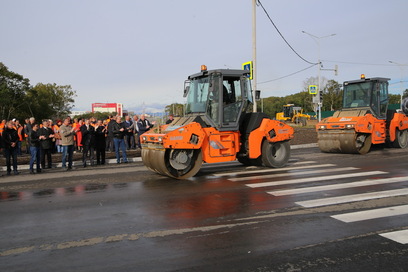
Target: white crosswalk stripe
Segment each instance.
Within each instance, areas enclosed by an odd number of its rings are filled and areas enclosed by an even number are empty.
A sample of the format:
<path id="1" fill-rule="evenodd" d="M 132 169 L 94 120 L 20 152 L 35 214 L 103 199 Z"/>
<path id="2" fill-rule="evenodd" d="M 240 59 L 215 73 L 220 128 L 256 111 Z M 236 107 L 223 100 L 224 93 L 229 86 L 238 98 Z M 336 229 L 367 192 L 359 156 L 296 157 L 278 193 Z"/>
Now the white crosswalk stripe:
<path id="1" fill-rule="evenodd" d="M 298 185 L 303 187 L 297 188 L 284 188 L 265 192 L 273 196 L 302 195 L 302 199 L 309 196 L 306 194 L 330 191 L 334 194 L 340 190 L 371 186 L 373 187 L 369 192 L 356 194 L 350 194 L 327 197 L 321 197 L 300 201 L 295 201 L 296 204 L 306 208 L 312 208 L 377 199 L 399 196 L 404 196 L 408 195 L 408 188 L 393 189 L 391 190 L 377 189 L 379 185 L 392 184 L 405 186 L 408 181 L 408 177 L 390 177 L 380 178 L 381 175 L 389 174 L 388 172 L 382 171 L 362 171 L 361 169 L 353 167 L 338 167 L 334 164 L 323 164 L 319 165 L 312 161 L 290 163 L 289 167 L 273 169 L 261 169 L 257 168 L 253 169 L 248 168 L 243 172 L 233 172 L 218 174 L 214 176 L 227 177 L 229 181 L 240 182 L 245 182 L 247 187 L 254 188 L 262 188 L 289 185 Z M 331 218 L 350 224 L 356 223 L 360 221 L 371 220 L 377 220 L 383 218 L 403 216 L 408 216 L 408 205 L 401 205 L 399 206 L 385 207 L 332 215 Z M 408 230 L 399 230 L 394 232 L 380 233 L 382 237 L 395 241 L 402 244 L 408 244 Z M 304 186 L 310 183 L 318 182 L 325 181 L 325 185 Z M 360 180 L 355 181 L 339 182 L 342 180 L 351 178 Z M 338 171 L 340 174 L 333 174 Z"/>
<path id="2" fill-rule="evenodd" d="M 325 206 L 339 204 L 352 202 L 368 200 L 389 197 L 405 195 L 408 195 L 408 189 L 396 189 L 394 190 L 383 191 L 358 194 L 349 195 L 343 196 L 326 198 L 310 200 L 295 202 L 297 204 L 301 206 L 309 208 Z"/>
<path id="3" fill-rule="evenodd" d="M 408 181 L 408 177 L 396 177 L 394 178 L 372 179 L 361 181 L 345 183 L 328 185 L 319 186 L 315 186 L 303 188 L 283 190 L 269 191 L 267 193 L 277 196 L 291 195 L 298 194 L 315 192 L 342 189 L 352 188 L 366 186 L 379 185 L 392 183 L 403 182 Z"/>
<path id="4" fill-rule="evenodd" d="M 368 210 L 355 212 L 340 214 L 331 216 L 331 217 L 336 219 L 347 223 L 374 219 L 394 216 L 408 214 L 408 205 L 402 205 L 400 206 L 395 206 Z"/>
<path id="5" fill-rule="evenodd" d="M 264 179 L 272 177 L 274 178 L 281 177 L 299 176 L 306 175 L 317 174 L 326 173 L 329 171 L 326 169 L 318 169 L 316 170 L 300 171 L 294 172 L 278 173 L 270 175 L 251 176 L 250 179 Z M 342 168 L 339 168 L 331 169 L 330 172 L 349 171 L 358 169 L 359 168 L 351 167 L 346 167 Z M 246 181 L 250 178 L 248 177 L 242 177 L 238 178 L 231 178 L 228 180 L 236 182 L 244 180 L 245 181 Z M 248 185 L 246 185 L 250 187 L 252 186 Z M 260 186 L 258 187 L 262 187 L 264 186 Z M 259 183 L 262 184 L 264 183 Z"/>
<path id="6" fill-rule="evenodd" d="M 332 180 L 348 178 L 355 177 L 360 177 L 365 176 L 376 175 L 387 174 L 387 172 L 379 171 L 371 171 L 367 172 L 364 172 L 352 173 L 336 175 L 321 176 L 308 178 L 304 178 L 292 180 L 278 181 L 267 182 L 252 184 L 247 184 L 248 187 L 255 188 L 273 186 L 287 184 L 292 184 L 303 183 L 321 181 Z M 263 178 L 265 177 L 263 176 L 259 176 Z M 255 177 L 251 177 L 251 179 L 253 178 Z M 231 179 L 229 180 L 233 180 L 235 179 Z M 330 170 L 333 171 L 334 169 Z"/>
<path id="7" fill-rule="evenodd" d="M 258 170 L 254 170 L 242 172 L 243 171 L 238 172 L 218 173 L 214 174 L 214 176 L 222 177 L 225 176 L 230 176 L 246 174 L 268 173 L 275 172 L 290 171 L 294 170 L 309 169 L 314 167 L 307 165 L 305 166 L 299 166 L 280 168 L 269 168 Z M 313 166 L 315 167 L 319 167 L 319 168 L 335 166 L 334 164 L 321 164 L 323 165 Z M 274 175 L 270 176 L 273 177 L 273 176 Z M 233 179 L 228 179 L 231 180 Z"/>
<path id="8" fill-rule="evenodd" d="M 382 236 L 386 238 L 402 244 L 408 244 L 408 230 L 402 230 L 398 231 L 390 232 L 379 234 Z"/>

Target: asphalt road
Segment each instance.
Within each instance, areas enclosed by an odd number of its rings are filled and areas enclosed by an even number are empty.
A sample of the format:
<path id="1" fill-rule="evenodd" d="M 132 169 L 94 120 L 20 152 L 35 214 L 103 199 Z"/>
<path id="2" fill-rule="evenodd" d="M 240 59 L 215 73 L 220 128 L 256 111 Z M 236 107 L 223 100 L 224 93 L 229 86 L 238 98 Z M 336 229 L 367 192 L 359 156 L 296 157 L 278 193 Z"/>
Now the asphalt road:
<path id="1" fill-rule="evenodd" d="M 236 162 L 204 166 L 197 176 L 189 180 L 178 181 L 149 172 L 140 162 L 82 169 L 66 172 L 55 169 L 39 175 L 23 175 L 0 178 L 0 271 L 408 271 L 408 171 L 406 150 L 381 148 L 374 148 L 368 155 L 323 154 L 316 148 L 294 149 L 288 167 L 280 169 L 245 167 Z"/>

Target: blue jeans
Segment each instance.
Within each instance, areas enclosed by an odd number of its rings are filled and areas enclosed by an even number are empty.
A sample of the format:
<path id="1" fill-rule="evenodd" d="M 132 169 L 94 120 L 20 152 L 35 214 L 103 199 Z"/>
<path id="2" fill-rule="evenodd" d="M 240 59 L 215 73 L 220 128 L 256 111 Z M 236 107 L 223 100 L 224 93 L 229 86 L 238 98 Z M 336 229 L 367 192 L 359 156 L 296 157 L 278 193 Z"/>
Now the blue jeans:
<path id="1" fill-rule="evenodd" d="M 22 142 L 20 141 L 18 141 L 17 146 L 17 153 L 18 155 L 22 155 L 22 151 L 21 146 L 22 148 Z"/>
<path id="2" fill-rule="evenodd" d="M 118 163 L 120 163 L 120 151 L 121 150 L 122 152 L 123 162 L 128 162 L 127 157 L 126 151 L 125 140 L 124 139 L 114 138 L 114 142 L 116 157 Z M 119 147 L 120 149 L 119 151 Z"/>
<path id="3" fill-rule="evenodd" d="M 40 168 L 40 159 L 41 161 L 40 147 L 38 147 L 30 146 L 30 152 L 31 156 L 30 161 L 30 170 L 33 171 L 34 162 L 36 162 L 36 169 L 39 170 Z"/>
<path id="4" fill-rule="evenodd" d="M 73 145 L 68 145 L 66 146 L 62 146 L 62 167 L 65 168 L 66 168 L 66 162 L 68 156 L 68 168 L 72 168 L 73 155 L 74 147 Z"/>

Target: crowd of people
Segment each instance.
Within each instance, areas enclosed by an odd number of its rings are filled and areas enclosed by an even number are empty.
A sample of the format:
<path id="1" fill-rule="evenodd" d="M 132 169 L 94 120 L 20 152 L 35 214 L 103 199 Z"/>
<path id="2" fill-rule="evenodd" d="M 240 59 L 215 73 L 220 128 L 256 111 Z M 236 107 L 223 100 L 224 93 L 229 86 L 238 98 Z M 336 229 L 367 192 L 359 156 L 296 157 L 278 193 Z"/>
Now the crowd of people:
<path id="1" fill-rule="evenodd" d="M 17 119 L 8 120 L 3 120 L 0 124 L 0 147 L 4 152 L 6 160 L 7 175 L 18 175 L 18 156 L 23 155 L 23 147 L 25 147 L 25 153 L 30 155 L 30 174 L 41 173 L 43 169 L 52 168 L 52 153 L 62 153 L 62 170 L 67 171 L 72 170 L 73 158 L 74 152 L 82 152 L 82 163 L 83 167 L 87 167 L 88 160 L 91 165 L 105 165 L 105 155 L 107 151 L 115 152 L 117 163 L 128 163 L 126 150 L 142 148 L 139 141 L 141 135 L 152 128 L 156 124 L 146 119 L 144 113 L 139 118 L 136 114 L 132 117 L 126 115 L 123 121 L 121 116 L 110 116 L 105 120 L 97 120 L 93 117 L 86 119 L 72 119 L 68 117 L 63 120 L 57 120 L 54 124 L 53 120 L 42 120 L 41 124 L 37 123 L 34 117 L 25 120 L 23 125 Z"/>

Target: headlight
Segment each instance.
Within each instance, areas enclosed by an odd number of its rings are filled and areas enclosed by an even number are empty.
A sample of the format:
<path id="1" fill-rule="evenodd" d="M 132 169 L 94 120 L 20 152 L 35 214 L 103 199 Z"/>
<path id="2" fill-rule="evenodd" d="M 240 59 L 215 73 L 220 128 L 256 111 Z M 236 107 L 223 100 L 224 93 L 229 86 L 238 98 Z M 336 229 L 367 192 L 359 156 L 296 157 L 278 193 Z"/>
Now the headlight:
<path id="1" fill-rule="evenodd" d="M 326 126 L 325 125 L 322 125 L 318 128 L 322 130 L 326 129 Z"/>
<path id="2" fill-rule="evenodd" d="M 354 124 L 346 124 L 345 128 L 347 129 L 351 129 L 354 128 Z"/>
<path id="3" fill-rule="evenodd" d="M 142 136 L 142 140 L 145 141 L 147 140 L 147 137 L 146 136 Z"/>
<path id="4" fill-rule="evenodd" d="M 159 135 L 158 140 L 160 143 L 163 142 L 163 138 L 164 137 L 160 136 Z"/>

